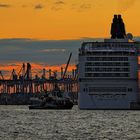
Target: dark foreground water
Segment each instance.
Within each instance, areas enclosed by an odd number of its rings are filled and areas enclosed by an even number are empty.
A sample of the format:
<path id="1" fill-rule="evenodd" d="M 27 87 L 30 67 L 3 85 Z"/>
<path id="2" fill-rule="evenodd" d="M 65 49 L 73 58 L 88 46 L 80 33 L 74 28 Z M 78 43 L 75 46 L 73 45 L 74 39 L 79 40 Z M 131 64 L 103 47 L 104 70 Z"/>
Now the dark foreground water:
<path id="1" fill-rule="evenodd" d="M 72 110 L 28 110 L 28 106 L 0 106 L 0 140 L 57 140 L 97 140 L 106 140 L 110 139 L 123 140 L 140 140 L 140 111 L 97 111 L 89 110 L 91 111 L 83 110 L 79 110 L 76 105 Z"/>

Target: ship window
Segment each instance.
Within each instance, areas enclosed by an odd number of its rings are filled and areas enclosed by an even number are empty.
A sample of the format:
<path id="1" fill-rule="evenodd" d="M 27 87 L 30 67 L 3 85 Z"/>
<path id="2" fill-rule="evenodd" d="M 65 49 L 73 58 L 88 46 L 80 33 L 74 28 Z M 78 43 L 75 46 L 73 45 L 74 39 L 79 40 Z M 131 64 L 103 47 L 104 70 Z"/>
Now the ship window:
<path id="1" fill-rule="evenodd" d="M 128 61 L 128 57 L 87 57 L 87 61 Z"/>
<path id="2" fill-rule="evenodd" d="M 132 88 L 128 88 L 128 92 L 132 92 Z"/>
<path id="3" fill-rule="evenodd" d="M 95 67 L 86 67 L 85 70 L 85 72 L 128 72 L 131 70 L 128 68 L 113 68 L 99 67 L 101 68 L 97 67 L 99 68 Z"/>
<path id="4" fill-rule="evenodd" d="M 83 90 L 85 93 L 85 88 Z"/>
<path id="5" fill-rule="evenodd" d="M 79 82 L 81 82 L 81 78 L 79 78 Z"/>
<path id="6" fill-rule="evenodd" d="M 87 52 L 83 51 L 79 51 L 80 53 L 78 54 L 83 54 L 84 55 L 88 54 L 89 55 L 100 56 L 98 55 L 109 56 L 113 55 L 120 56 L 134 56 L 135 54 L 135 52 L 131 52 L 127 51 L 128 52 L 124 51 L 115 51 L 113 52 L 114 51 L 110 52 L 105 51 L 107 52 L 103 51 L 98 52 L 93 50 L 91 51 L 85 51 Z"/>
<path id="7" fill-rule="evenodd" d="M 85 77 L 91 77 L 89 78 L 93 77 L 97 78 L 95 77 L 99 78 L 97 77 L 103 77 L 101 78 L 105 77 L 103 78 L 107 77 L 109 78 L 110 77 L 118 77 L 116 78 L 121 77 L 125 77 L 123 78 L 128 77 L 129 77 L 129 73 L 85 73 Z"/>
<path id="8" fill-rule="evenodd" d="M 87 62 L 86 61 L 85 66 L 129 66 L 131 65 L 127 62 Z"/>
<path id="9" fill-rule="evenodd" d="M 126 92 L 126 90 L 127 92 L 126 87 L 89 87 L 89 92 Z"/>

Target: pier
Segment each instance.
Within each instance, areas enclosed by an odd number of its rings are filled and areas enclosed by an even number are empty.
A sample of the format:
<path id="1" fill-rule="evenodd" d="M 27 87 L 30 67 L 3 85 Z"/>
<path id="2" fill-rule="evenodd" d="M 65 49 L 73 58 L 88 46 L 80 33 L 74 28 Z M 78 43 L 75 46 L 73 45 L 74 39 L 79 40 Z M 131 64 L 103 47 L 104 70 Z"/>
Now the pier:
<path id="1" fill-rule="evenodd" d="M 30 63 L 25 64 L 23 63 L 19 72 L 18 72 L 13 69 L 11 73 L 11 75 L 9 79 L 5 78 L 1 70 L 0 73 L 0 104 L 22 104 L 22 105 L 26 104 L 30 104 L 30 100 L 29 102 L 30 97 L 41 97 L 41 96 L 51 92 L 53 89 L 54 91 L 56 84 L 62 92 L 66 93 L 70 96 L 73 101 L 78 99 L 78 74 L 77 69 L 73 69 L 69 74 L 65 74 L 67 73 L 67 69 L 69 64 L 69 59 L 65 69 L 60 67 L 60 70 L 61 72 L 54 71 L 50 69 L 49 70 L 43 69 L 42 68 L 42 73 L 39 77 L 36 73 L 36 75 L 33 75 L 32 71 L 32 67 Z"/>

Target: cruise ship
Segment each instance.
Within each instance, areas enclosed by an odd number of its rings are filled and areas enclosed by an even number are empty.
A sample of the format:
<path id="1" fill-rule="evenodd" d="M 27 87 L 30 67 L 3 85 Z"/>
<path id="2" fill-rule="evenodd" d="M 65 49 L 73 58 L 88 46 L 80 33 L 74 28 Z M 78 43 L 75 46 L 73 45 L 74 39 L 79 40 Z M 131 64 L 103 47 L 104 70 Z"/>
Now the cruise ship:
<path id="1" fill-rule="evenodd" d="M 79 90 L 78 105 L 80 109 L 122 109 L 126 110 L 129 109 L 140 109 L 139 98 L 138 74 L 138 59 L 140 43 L 133 41 L 132 33 L 126 34 L 125 25 L 121 16 L 122 15 L 114 15 L 113 21 L 111 25 L 111 38 L 106 39 L 102 42 L 83 42 L 79 51 L 78 65 L 79 75 Z"/>

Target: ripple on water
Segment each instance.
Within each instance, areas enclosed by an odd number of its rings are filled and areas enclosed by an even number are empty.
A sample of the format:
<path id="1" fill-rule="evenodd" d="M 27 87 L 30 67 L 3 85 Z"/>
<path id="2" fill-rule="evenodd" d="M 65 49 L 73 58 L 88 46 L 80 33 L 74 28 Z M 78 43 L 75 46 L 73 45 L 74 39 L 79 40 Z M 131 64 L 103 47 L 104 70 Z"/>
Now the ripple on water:
<path id="1" fill-rule="evenodd" d="M 76 105 L 72 110 L 28 110 L 28 106 L 0 106 L 0 139 L 5 140 L 23 140 L 27 139 L 32 140 L 47 140 L 45 139 L 52 140 L 92 140 L 97 139 L 101 140 L 116 139 L 116 140 L 120 139 L 124 140 L 135 139 L 140 139 L 140 111 L 106 111 L 84 110 L 79 110 Z"/>

